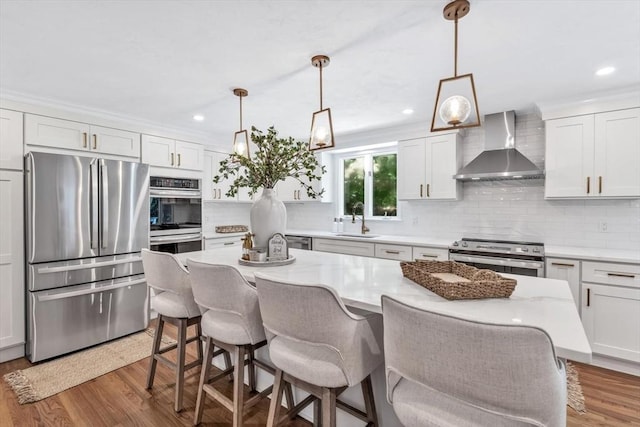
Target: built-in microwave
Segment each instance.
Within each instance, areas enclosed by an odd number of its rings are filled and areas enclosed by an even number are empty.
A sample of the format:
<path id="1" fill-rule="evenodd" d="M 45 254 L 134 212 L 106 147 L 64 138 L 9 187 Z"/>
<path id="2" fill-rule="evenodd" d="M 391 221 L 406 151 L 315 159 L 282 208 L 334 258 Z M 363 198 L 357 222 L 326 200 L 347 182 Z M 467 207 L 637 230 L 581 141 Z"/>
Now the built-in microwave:
<path id="1" fill-rule="evenodd" d="M 202 249 L 202 196 L 199 179 L 168 178 L 164 177 L 150 177 L 150 214 L 149 218 L 150 230 L 150 249 L 175 253 Z"/>

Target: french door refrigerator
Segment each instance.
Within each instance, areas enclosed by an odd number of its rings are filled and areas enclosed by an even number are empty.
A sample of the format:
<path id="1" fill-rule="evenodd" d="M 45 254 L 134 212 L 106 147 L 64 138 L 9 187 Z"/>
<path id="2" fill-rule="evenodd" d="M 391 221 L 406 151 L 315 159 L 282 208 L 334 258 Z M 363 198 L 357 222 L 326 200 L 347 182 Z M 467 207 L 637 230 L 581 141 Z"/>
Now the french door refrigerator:
<path id="1" fill-rule="evenodd" d="M 50 358 L 123 336 L 146 328 L 149 320 L 149 302 L 146 282 L 144 278 L 140 250 L 149 246 L 149 167 L 145 164 L 78 156 L 31 152 L 25 158 L 27 294 L 27 357 L 33 362 Z"/>

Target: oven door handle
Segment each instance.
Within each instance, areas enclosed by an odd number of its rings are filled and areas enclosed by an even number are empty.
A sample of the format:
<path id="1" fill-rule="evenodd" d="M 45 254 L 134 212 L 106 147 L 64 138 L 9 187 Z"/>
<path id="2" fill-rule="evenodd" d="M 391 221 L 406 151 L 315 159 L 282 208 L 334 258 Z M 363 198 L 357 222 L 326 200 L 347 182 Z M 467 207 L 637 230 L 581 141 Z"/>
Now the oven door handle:
<path id="1" fill-rule="evenodd" d="M 150 244 L 152 245 L 156 244 L 171 243 L 176 243 L 196 241 L 202 239 L 202 233 L 194 233 L 192 234 L 184 234 L 169 236 L 159 236 L 150 238 Z"/>
<path id="2" fill-rule="evenodd" d="M 469 262 L 484 264 L 492 264 L 502 266 L 517 267 L 524 268 L 539 269 L 543 268 L 544 264 L 543 262 L 518 260 L 509 258 L 489 257 L 482 257 L 472 256 L 450 253 L 450 259 L 454 261 Z"/>
<path id="3" fill-rule="evenodd" d="M 182 198 L 201 199 L 201 190 L 168 190 L 150 189 L 150 197 L 165 198 Z"/>

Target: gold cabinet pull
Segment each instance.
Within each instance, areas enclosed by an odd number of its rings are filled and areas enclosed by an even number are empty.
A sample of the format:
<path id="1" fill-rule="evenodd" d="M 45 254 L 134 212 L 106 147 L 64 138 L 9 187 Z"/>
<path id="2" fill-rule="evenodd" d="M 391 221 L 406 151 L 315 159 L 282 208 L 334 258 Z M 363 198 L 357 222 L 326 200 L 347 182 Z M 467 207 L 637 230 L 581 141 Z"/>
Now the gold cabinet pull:
<path id="1" fill-rule="evenodd" d="M 438 258 L 438 255 L 424 254 L 420 255 L 423 257 L 430 258 Z"/>
<path id="2" fill-rule="evenodd" d="M 427 184 L 427 197 L 430 197 L 430 184 Z"/>
<path id="3" fill-rule="evenodd" d="M 88 136 L 86 132 L 83 132 L 83 148 L 87 148 L 87 138 Z"/>
<path id="4" fill-rule="evenodd" d="M 567 267 L 572 267 L 576 266 L 574 264 L 564 263 L 553 262 L 550 264 L 554 266 Z"/>
<path id="5" fill-rule="evenodd" d="M 384 251 L 388 254 L 399 255 L 400 253 L 400 251 L 386 250 Z"/>
<path id="6" fill-rule="evenodd" d="M 607 273 L 608 276 L 617 277 L 629 278 L 633 278 L 636 276 L 633 274 L 613 273 Z"/>
<path id="7" fill-rule="evenodd" d="M 420 184 L 420 198 L 424 197 L 423 196 L 423 184 Z"/>
<path id="8" fill-rule="evenodd" d="M 171 166 L 174 166 L 174 153 L 171 153 Z"/>
<path id="9" fill-rule="evenodd" d="M 599 194 L 603 193 L 602 192 L 602 176 L 599 176 L 599 184 L 598 182 L 599 188 Z"/>
<path id="10" fill-rule="evenodd" d="M 297 190 L 294 190 L 293 196 L 294 200 L 298 199 L 296 197 Z"/>
<path id="11" fill-rule="evenodd" d="M 586 191 L 588 195 L 590 192 L 590 177 L 587 177 L 587 191 Z"/>
<path id="12" fill-rule="evenodd" d="M 591 306 L 590 305 L 590 288 L 587 288 L 587 307 Z"/>
<path id="13" fill-rule="evenodd" d="M 179 152 L 177 156 L 178 160 L 178 164 L 177 165 L 178 167 L 181 166 L 181 155 Z"/>
<path id="14" fill-rule="evenodd" d="M 218 189 L 218 199 L 221 199 L 221 189 Z"/>
<path id="15" fill-rule="evenodd" d="M 93 148 L 94 150 L 97 149 L 97 135 L 95 134 L 93 134 Z"/>

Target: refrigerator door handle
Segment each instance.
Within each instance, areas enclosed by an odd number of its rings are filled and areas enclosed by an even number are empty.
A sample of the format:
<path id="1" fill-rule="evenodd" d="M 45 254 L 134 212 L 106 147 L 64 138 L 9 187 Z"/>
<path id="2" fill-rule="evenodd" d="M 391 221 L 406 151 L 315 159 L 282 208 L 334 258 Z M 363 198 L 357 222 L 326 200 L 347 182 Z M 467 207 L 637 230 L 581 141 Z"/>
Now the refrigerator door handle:
<path id="1" fill-rule="evenodd" d="M 91 249 L 98 249 L 98 169 L 95 161 L 90 164 L 90 183 L 91 187 L 90 192 L 90 246 Z"/>
<path id="2" fill-rule="evenodd" d="M 109 205 L 108 207 L 109 200 L 108 177 L 108 170 L 106 165 L 104 159 L 100 159 L 101 181 L 101 193 L 102 197 L 101 216 L 101 248 L 108 248 L 108 241 Z"/>
<path id="3" fill-rule="evenodd" d="M 146 283 L 146 279 L 138 279 L 136 280 L 128 281 L 102 287 L 94 288 L 87 289 L 56 294 L 50 295 L 38 295 L 37 297 L 40 302 L 56 300 L 79 296 L 84 295 L 97 293 L 125 287 L 130 286 Z"/>
<path id="4" fill-rule="evenodd" d="M 124 264 L 128 264 L 142 261 L 142 257 L 134 257 L 118 260 L 83 264 L 71 265 L 55 267 L 41 267 L 37 269 L 38 274 L 49 274 L 54 273 L 74 271 L 90 269 L 104 267 L 112 266 Z"/>

